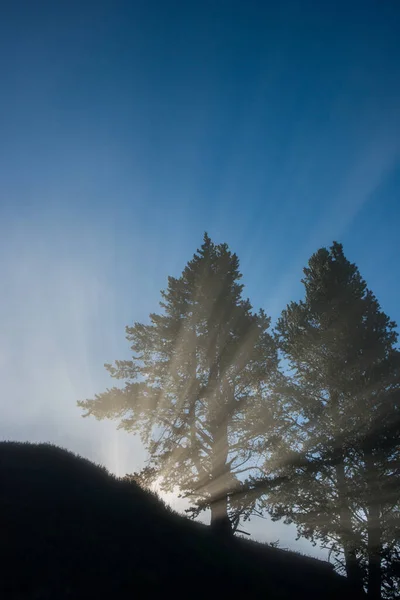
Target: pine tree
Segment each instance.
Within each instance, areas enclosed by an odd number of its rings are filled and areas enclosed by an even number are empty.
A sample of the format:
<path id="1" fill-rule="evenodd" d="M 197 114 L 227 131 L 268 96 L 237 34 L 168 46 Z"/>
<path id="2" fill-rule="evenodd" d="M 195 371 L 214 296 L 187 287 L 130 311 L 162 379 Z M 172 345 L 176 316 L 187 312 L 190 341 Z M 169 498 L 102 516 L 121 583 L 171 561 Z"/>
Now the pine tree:
<path id="1" fill-rule="evenodd" d="M 383 549 L 385 543 L 390 547 L 390 516 L 399 504 L 398 467 L 400 365 L 395 325 L 382 311 L 374 295 L 369 291 L 356 266 L 346 259 L 341 245 L 335 242 L 329 250 L 323 248 L 312 256 L 304 272 L 305 300 L 293 302 L 284 310 L 276 328 L 279 345 L 289 365 L 288 382 L 284 391 L 292 427 L 282 439 L 273 459 L 266 462 L 266 471 L 280 477 L 281 482 L 261 502 L 262 506 L 269 509 L 274 518 L 296 523 L 299 533 L 335 551 L 341 549 L 344 555 L 345 570 L 357 594 L 367 584 L 370 599 L 380 598 Z"/>
<path id="2" fill-rule="evenodd" d="M 123 389 L 114 387 L 90 400 L 77 402 L 86 412 L 84 416 L 92 415 L 99 419 L 108 418 L 119 420 L 119 428 L 139 434 L 149 453 L 149 463 L 138 476 L 147 485 L 156 479 L 162 491 L 171 491 L 178 488 L 183 496 L 191 500 L 194 515 L 207 508 L 211 508 L 211 523 L 213 527 L 230 531 L 238 525 L 238 515 L 242 509 L 237 492 L 242 474 L 253 469 L 252 436 L 260 405 L 268 400 L 268 388 L 277 372 L 277 353 L 275 341 L 269 332 L 270 320 L 262 310 L 255 314 L 248 300 L 242 298 L 238 257 L 231 253 L 226 244 L 215 245 L 205 233 L 203 244 L 185 268 L 179 278 L 169 277 L 167 290 L 162 292 L 161 314 L 150 314 L 150 324 L 137 323 L 125 329 L 133 354 L 132 360 L 116 361 L 114 365 L 105 365 L 112 377 L 126 381 Z"/>

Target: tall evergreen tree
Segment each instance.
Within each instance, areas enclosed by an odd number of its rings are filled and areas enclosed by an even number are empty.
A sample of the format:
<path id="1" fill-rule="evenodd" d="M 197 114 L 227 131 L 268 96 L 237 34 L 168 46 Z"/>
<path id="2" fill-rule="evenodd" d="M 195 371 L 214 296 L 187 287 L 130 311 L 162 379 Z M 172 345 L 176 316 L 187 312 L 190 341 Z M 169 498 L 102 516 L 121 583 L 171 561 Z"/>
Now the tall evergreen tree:
<path id="1" fill-rule="evenodd" d="M 164 492 L 178 488 L 184 497 L 190 498 L 195 511 L 211 508 L 211 524 L 217 527 L 220 523 L 230 531 L 238 522 L 237 515 L 241 508 L 236 492 L 241 483 L 238 475 L 253 468 L 252 437 L 260 407 L 268 402 L 268 389 L 277 371 L 277 353 L 275 341 L 269 332 L 270 320 L 262 310 L 255 314 L 248 300 L 242 298 L 238 257 L 231 253 L 226 244 L 215 245 L 205 233 L 203 244 L 187 265 L 179 278 L 169 277 L 167 290 L 162 292 L 161 314 L 150 314 L 150 324 L 137 323 L 125 329 L 133 354 L 132 359 L 105 365 L 112 377 L 126 381 L 123 388 L 114 387 L 92 399 L 78 402 L 87 415 L 118 420 L 120 428 L 139 434 L 149 453 L 149 463 L 139 476 L 147 484 L 157 479 Z"/>
<path id="2" fill-rule="evenodd" d="M 293 302 L 284 310 L 276 328 L 279 345 L 289 365 L 288 383 L 284 391 L 292 427 L 282 439 L 274 458 L 266 462 L 265 471 L 280 477 L 279 482 L 260 503 L 268 508 L 275 519 L 282 518 L 297 524 L 299 534 L 318 541 L 332 550 L 342 549 L 347 574 L 356 592 L 360 592 L 365 582 L 371 599 L 380 599 L 383 547 L 390 537 L 389 517 L 399 502 L 398 472 L 400 364 L 395 325 L 382 311 L 374 295 L 369 291 L 356 266 L 346 259 L 341 245 L 335 242 L 329 250 L 322 248 L 312 256 L 304 272 L 305 300 Z"/>

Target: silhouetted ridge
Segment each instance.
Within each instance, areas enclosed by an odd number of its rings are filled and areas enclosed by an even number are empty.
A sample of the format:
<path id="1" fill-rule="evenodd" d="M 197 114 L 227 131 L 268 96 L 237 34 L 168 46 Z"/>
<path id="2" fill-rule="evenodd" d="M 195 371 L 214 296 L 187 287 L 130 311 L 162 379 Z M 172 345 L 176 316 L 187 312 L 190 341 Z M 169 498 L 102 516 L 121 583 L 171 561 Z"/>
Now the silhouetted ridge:
<path id="1" fill-rule="evenodd" d="M 335 574 L 327 563 L 240 539 L 222 540 L 207 527 L 189 521 L 175 514 L 152 494 L 143 490 L 133 482 L 116 478 L 105 469 L 67 451 L 47 444 L 28 444 L 0 442 L 0 490 L 1 563 L 4 569 L 0 584 L 5 598 L 14 599 L 114 598 L 153 597 L 165 596 L 186 597 L 242 595 L 264 598 L 342 598 L 347 588 L 346 580 Z"/>

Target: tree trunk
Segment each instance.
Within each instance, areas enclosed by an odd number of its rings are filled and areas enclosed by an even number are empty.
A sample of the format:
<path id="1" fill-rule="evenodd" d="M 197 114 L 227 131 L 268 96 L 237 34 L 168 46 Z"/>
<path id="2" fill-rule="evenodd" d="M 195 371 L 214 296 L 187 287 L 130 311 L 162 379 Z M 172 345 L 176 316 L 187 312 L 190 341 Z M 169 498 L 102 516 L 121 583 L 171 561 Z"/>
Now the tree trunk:
<path id="1" fill-rule="evenodd" d="M 367 508 L 368 516 L 367 527 L 368 575 L 368 598 L 371 600 L 381 600 L 381 525 L 379 499 L 379 493 L 377 487 L 376 471 L 372 455 L 368 452 L 364 454 L 366 467 L 368 490 L 368 503 Z"/>
<path id="2" fill-rule="evenodd" d="M 229 503 L 228 499 L 231 486 L 231 476 L 230 469 L 227 463 L 229 450 L 228 441 L 228 428 L 227 419 L 223 417 L 222 422 L 218 423 L 215 428 L 212 463 L 213 463 L 212 476 L 212 482 L 210 488 L 211 502 L 210 500 L 211 516 L 211 527 L 220 534 L 229 536 L 233 534 L 232 526 L 228 512 L 228 507 Z"/>
<path id="3" fill-rule="evenodd" d="M 228 511 L 228 497 L 230 489 L 230 468 L 227 463 L 229 454 L 228 431 L 228 418 L 226 400 L 223 387 L 220 359 L 220 349 L 219 332 L 217 331 L 215 343 L 215 355 L 214 362 L 210 370 L 209 383 L 210 405 L 210 428 L 213 441 L 211 462 L 212 466 L 212 479 L 209 488 L 211 516 L 211 528 L 217 533 L 224 537 L 229 537 L 233 535 L 233 530 Z"/>
<path id="4" fill-rule="evenodd" d="M 338 446 L 335 452 L 335 469 L 339 507 L 339 519 L 341 539 L 344 553 L 346 573 L 354 597 L 361 597 L 364 593 L 363 580 L 363 576 L 357 556 L 357 543 L 352 521 L 352 515 L 349 503 L 348 494 L 348 489 L 344 464 L 345 460 L 345 453 L 342 447 Z M 331 404 L 335 423 L 340 424 L 340 415 L 339 398 L 336 391 L 331 390 L 330 395 Z M 336 440 L 341 439 L 339 434 L 339 439 L 336 435 Z"/>
<path id="5" fill-rule="evenodd" d="M 368 598 L 371 600 L 381 600 L 381 557 L 380 520 L 379 509 L 375 504 L 371 504 L 368 509 Z"/>
<path id="6" fill-rule="evenodd" d="M 356 542 L 352 525 L 351 516 L 351 512 L 348 504 L 347 493 L 344 465 L 342 458 L 336 466 L 337 487 L 339 502 L 339 517 L 343 547 L 344 551 L 345 563 L 347 577 L 354 594 L 361 597 L 363 593 L 363 581 L 362 572 L 357 557 L 356 546 Z"/>
<path id="7" fill-rule="evenodd" d="M 211 520 L 210 525 L 212 530 L 219 535 L 223 537 L 231 537 L 233 534 L 232 526 L 229 518 L 228 511 L 228 500 L 226 494 L 225 496 L 217 500 L 211 502 Z"/>

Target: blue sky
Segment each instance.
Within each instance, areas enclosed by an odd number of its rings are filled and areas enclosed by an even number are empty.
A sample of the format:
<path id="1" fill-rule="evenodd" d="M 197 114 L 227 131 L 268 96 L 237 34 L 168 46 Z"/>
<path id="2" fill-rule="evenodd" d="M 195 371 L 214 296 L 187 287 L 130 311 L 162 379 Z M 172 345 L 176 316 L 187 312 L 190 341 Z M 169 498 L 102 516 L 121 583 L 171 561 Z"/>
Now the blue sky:
<path id="1" fill-rule="evenodd" d="M 275 318 L 288 301 L 301 297 L 301 270 L 316 248 L 340 240 L 390 316 L 400 322 L 399 302 L 400 150 L 400 4 L 394 0 L 244 2 L 224 1 L 16 1 L 3 8 L 0 28 L 0 274 L 3 284 L 0 296 L 0 438 L 50 440 L 78 451 L 122 473 L 139 468 L 145 455 L 138 441 L 115 431 L 114 424 L 83 421 L 74 403 L 110 385 L 102 364 L 128 355 L 123 326 L 155 310 L 168 275 L 178 275 L 200 243 L 205 229 L 216 242 L 226 241 L 239 255 L 248 297 Z M 254 524 L 256 535 L 294 542 L 284 527 L 271 534 L 266 525 Z"/>

